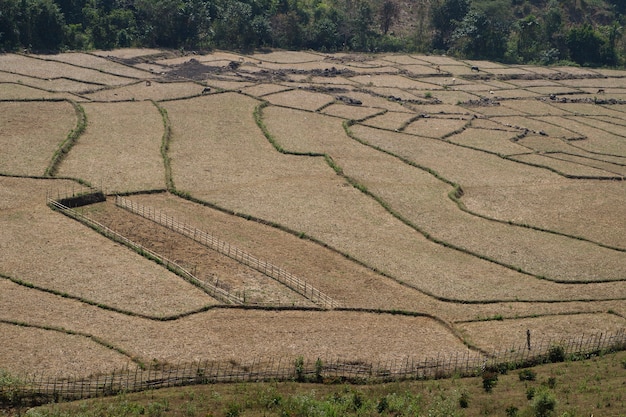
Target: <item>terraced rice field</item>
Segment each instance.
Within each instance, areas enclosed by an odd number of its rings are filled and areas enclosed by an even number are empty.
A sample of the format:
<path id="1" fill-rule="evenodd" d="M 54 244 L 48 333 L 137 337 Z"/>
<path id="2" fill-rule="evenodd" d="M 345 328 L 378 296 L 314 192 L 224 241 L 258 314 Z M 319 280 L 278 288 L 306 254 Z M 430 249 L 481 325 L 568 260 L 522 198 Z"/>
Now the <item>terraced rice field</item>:
<path id="1" fill-rule="evenodd" d="M 626 330 L 626 95 L 625 71 L 585 68 L 514 66 L 433 56 L 326 54 L 284 51 L 243 55 L 227 52 L 181 55 L 171 51 L 130 49 L 48 56 L 0 54 L 0 326 L 0 367 L 11 372 L 82 376 L 142 365 L 199 361 L 248 361 L 297 356 L 367 362 L 461 355 L 524 346 L 528 329 L 535 340 L 576 338 L 586 333 L 611 333 Z M 46 199 L 81 193 L 91 186 L 104 190 L 108 200 L 76 208 L 77 212 L 145 248 L 139 253 L 46 206 Z M 119 193 L 148 212 L 170 219 L 161 225 L 115 205 Z M 255 260 L 247 264 L 194 238 L 205 234 Z M 195 276 L 193 283 L 141 254 L 151 251 Z M 280 281 L 269 265 L 309 289 L 304 291 Z M 311 296 L 311 288 L 333 301 L 330 309 Z M 225 292 L 244 305 L 230 305 L 210 288 Z M 179 234 L 169 226 L 184 223 L 190 232 Z"/>

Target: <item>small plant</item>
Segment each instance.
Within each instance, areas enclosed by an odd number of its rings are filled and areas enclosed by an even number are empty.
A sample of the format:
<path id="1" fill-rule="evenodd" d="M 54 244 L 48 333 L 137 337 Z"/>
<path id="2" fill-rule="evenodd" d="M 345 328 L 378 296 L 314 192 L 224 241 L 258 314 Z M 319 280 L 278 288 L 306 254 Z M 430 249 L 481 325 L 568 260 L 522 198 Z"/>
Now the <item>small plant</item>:
<path id="1" fill-rule="evenodd" d="M 546 389 L 541 389 L 535 396 L 531 407 L 535 416 L 536 417 L 550 417 L 554 412 L 556 404 L 556 400 L 554 396 L 551 392 Z"/>
<path id="2" fill-rule="evenodd" d="M 531 369 L 525 369 L 519 372 L 519 377 L 520 381 L 535 381 L 536 379 L 536 372 Z"/>
<path id="3" fill-rule="evenodd" d="M 526 391 L 526 397 L 528 400 L 532 400 L 534 398 L 536 389 L 534 388 L 536 387 L 528 387 Z"/>
<path id="4" fill-rule="evenodd" d="M 317 382 L 322 382 L 323 378 L 322 379 L 323 364 L 320 358 L 318 358 L 315 363 L 315 378 Z"/>
<path id="5" fill-rule="evenodd" d="M 239 417 L 239 414 L 240 416 L 242 410 L 240 405 L 236 403 L 229 403 L 226 408 L 224 415 L 227 417 Z"/>
<path id="6" fill-rule="evenodd" d="M 468 408 L 469 404 L 469 393 L 466 391 L 462 391 L 459 398 L 459 406 L 462 408 Z"/>
<path id="7" fill-rule="evenodd" d="M 492 392 L 493 388 L 497 383 L 498 379 L 498 373 L 492 370 L 487 370 L 482 374 L 483 384 L 484 391 L 489 393 Z"/>
<path id="8" fill-rule="evenodd" d="M 518 414 L 519 410 L 517 407 L 513 406 L 510 406 L 505 409 L 507 417 L 516 417 Z"/>
<path id="9" fill-rule="evenodd" d="M 296 359 L 295 364 L 296 379 L 299 383 L 304 381 L 304 360 L 302 356 L 300 356 Z"/>
<path id="10" fill-rule="evenodd" d="M 549 362 L 554 363 L 560 362 L 564 362 L 565 360 L 565 351 L 563 347 L 558 345 L 554 345 L 550 347 L 548 355 Z"/>
<path id="11" fill-rule="evenodd" d="M 432 97 L 432 93 L 430 92 L 426 92 L 425 94 L 425 98 L 427 99 L 431 99 Z"/>
<path id="12" fill-rule="evenodd" d="M 623 359 L 621 362 L 622 368 L 626 369 L 626 359 Z"/>
<path id="13" fill-rule="evenodd" d="M 0 404 L 4 404 L 15 405 L 19 400 L 20 387 L 22 386 L 22 382 L 17 378 L 13 376 L 7 371 L 0 369 Z"/>
<path id="14" fill-rule="evenodd" d="M 554 377 L 549 377 L 546 383 L 546 384 L 550 389 L 554 389 L 554 388 L 556 385 L 556 378 Z"/>
<path id="15" fill-rule="evenodd" d="M 377 411 L 380 415 L 381 414 L 387 410 L 389 409 L 389 404 L 387 398 L 388 397 L 382 397 L 379 401 L 377 405 Z"/>

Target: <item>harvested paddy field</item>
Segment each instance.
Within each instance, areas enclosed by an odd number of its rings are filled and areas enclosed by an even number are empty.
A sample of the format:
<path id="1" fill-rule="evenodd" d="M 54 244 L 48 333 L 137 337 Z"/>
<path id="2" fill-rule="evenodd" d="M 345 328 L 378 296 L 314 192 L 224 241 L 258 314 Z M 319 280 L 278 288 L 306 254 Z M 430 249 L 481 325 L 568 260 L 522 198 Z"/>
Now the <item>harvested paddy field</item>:
<path id="1" fill-rule="evenodd" d="M 84 376 L 137 366 L 194 362 L 248 363 L 300 357 L 362 364 L 476 354 L 488 358 L 496 349 L 525 347 L 529 330 L 535 343 L 572 343 L 585 335 L 620 333 L 626 328 L 626 105 L 625 71 L 598 71 L 587 68 L 513 66 L 433 56 L 330 54 L 284 51 L 243 55 L 231 52 L 185 55 L 175 51 L 133 49 L 49 55 L 0 54 L 0 234 L 0 332 L 11 342 L 0 345 L 0 367 L 16 373 Z"/>

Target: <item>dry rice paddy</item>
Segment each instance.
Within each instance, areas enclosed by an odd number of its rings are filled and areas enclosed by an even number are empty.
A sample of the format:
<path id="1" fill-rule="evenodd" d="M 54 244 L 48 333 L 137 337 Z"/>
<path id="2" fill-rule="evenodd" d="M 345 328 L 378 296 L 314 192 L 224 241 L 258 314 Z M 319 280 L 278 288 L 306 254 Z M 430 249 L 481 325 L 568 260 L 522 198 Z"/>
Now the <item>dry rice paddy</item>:
<path id="1" fill-rule="evenodd" d="M 626 328 L 626 142 L 624 70 L 602 71 L 587 68 L 512 66 L 434 56 L 330 54 L 284 51 L 244 55 L 228 52 L 186 56 L 172 51 L 132 49 L 48 56 L 0 54 L 0 331 L 6 343 L 0 344 L 0 367 L 12 372 L 81 375 L 106 372 L 140 363 L 173 363 L 208 360 L 245 362 L 297 356 L 371 362 L 465 354 L 469 348 L 488 352 L 504 347 L 523 348 L 528 329 L 536 340 L 573 340 L 585 334 L 615 332 Z M 172 271 L 46 205 L 46 196 L 61 197 L 86 190 L 86 185 L 104 189 L 108 201 L 77 208 L 78 212 L 190 271 L 196 277 L 243 299 L 247 307 L 230 306 Z M 256 259 L 256 269 L 173 230 L 115 206 L 114 193 L 132 193 L 127 198 L 199 232 L 204 232 Z M 324 310 L 311 298 L 272 278 L 260 265 L 268 263 L 327 296 L 341 309 Z M 78 132 L 82 112 L 87 116 L 85 130 Z M 470 66 L 481 68 L 479 78 Z"/>

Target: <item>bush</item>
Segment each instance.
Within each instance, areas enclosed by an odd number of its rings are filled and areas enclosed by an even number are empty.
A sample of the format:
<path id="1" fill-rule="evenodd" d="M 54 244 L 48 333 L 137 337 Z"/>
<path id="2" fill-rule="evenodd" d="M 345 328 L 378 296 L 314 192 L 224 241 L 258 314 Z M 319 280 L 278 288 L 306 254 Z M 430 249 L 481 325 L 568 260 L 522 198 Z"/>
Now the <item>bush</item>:
<path id="1" fill-rule="evenodd" d="M 518 414 L 519 410 L 517 407 L 513 406 L 510 406 L 506 408 L 506 413 L 507 417 L 516 417 Z"/>
<path id="2" fill-rule="evenodd" d="M 550 417 L 554 412 L 556 404 L 556 400 L 553 394 L 546 389 L 541 389 L 535 396 L 532 405 L 532 409 L 535 417 Z"/>
<path id="3" fill-rule="evenodd" d="M 531 369 L 525 369 L 519 372 L 519 377 L 520 381 L 535 381 L 536 379 L 536 372 Z"/>
<path id="4" fill-rule="evenodd" d="M 484 371 L 482 376 L 483 382 L 483 387 L 486 392 L 492 392 L 493 387 L 497 384 L 498 378 L 498 373 L 493 371 Z"/>
<path id="5" fill-rule="evenodd" d="M 0 404 L 12 405 L 16 405 L 19 401 L 20 393 L 20 387 L 22 386 L 22 382 L 18 378 L 14 377 L 8 372 L 0 368 Z"/>
<path id="6" fill-rule="evenodd" d="M 462 408 L 468 408 L 469 404 L 469 394 L 467 391 L 463 391 L 460 396 L 459 399 L 459 406 Z"/>
<path id="7" fill-rule="evenodd" d="M 304 359 L 301 355 L 295 360 L 295 365 L 296 381 L 301 382 L 303 382 L 305 378 L 304 377 Z"/>
<path id="8" fill-rule="evenodd" d="M 549 362 L 554 363 L 561 362 L 565 361 L 565 351 L 563 347 L 561 346 L 555 345 L 550 347 L 548 355 Z"/>

